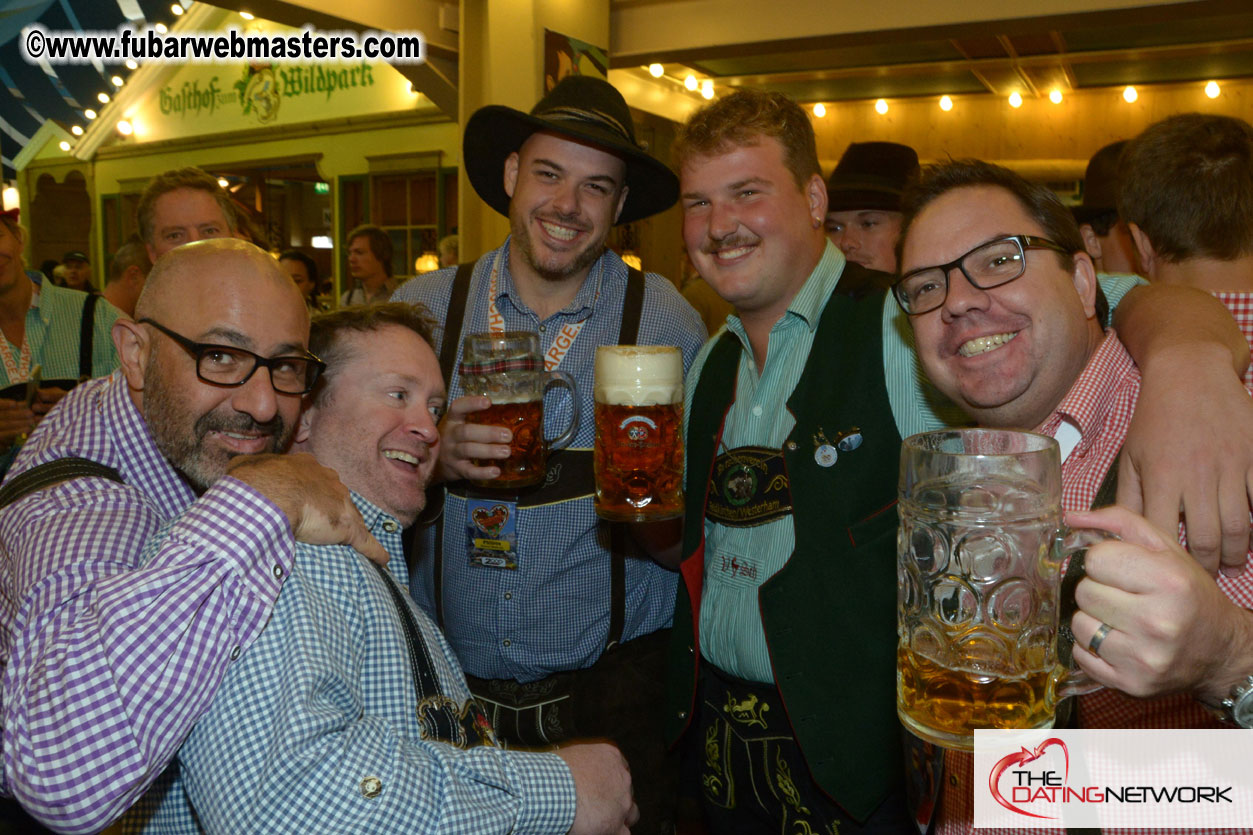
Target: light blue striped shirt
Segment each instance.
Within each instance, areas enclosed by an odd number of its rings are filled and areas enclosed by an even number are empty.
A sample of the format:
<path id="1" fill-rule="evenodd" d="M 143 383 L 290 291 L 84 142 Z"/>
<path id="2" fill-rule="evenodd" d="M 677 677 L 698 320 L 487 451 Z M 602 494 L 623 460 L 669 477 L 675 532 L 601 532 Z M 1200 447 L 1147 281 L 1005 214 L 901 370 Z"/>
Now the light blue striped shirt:
<path id="1" fill-rule="evenodd" d="M 26 337 L 31 349 L 31 369 L 41 365 L 41 379 L 78 379 L 79 372 L 80 326 L 86 293 L 58 286 L 48 280 L 36 286 L 36 293 L 26 317 Z M 96 303 L 93 326 L 92 377 L 106 376 L 119 366 L 111 336 L 112 323 L 125 315 L 101 297 Z M 0 388 L 22 380 L 11 380 L 4 366 L 0 363 Z M 9 344 L 15 361 L 19 357 L 20 346 Z"/>

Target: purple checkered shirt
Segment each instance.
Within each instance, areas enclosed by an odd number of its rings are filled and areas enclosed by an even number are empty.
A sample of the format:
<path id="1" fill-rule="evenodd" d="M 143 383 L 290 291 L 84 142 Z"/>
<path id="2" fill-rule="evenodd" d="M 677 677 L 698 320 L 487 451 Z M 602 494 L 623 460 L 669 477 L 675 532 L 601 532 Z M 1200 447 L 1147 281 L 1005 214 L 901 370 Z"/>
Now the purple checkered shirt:
<path id="1" fill-rule="evenodd" d="M 25 497 L 0 512 L 0 660 L 5 666 L 0 702 L 3 725 L 3 788 L 46 825 L 65 833 L 96 832 L 121 815 L 167 765 L 196 720 L 205 712 L 228 666 L 261 632 L 292 563 L 295 546 L 285 514 L 260 494 L 236 479 L 224 478 L 198 498 L 159 452 L 119 373 L 77 386 L 40 424 L 19 455 L 8 476 L 60 457 L 81 456 L 118 469 L 126 484 L 98 478 L 78 478 Z M 155 558 L 138 568 L 145 540 L 170 519 L 177 519 Z"/>

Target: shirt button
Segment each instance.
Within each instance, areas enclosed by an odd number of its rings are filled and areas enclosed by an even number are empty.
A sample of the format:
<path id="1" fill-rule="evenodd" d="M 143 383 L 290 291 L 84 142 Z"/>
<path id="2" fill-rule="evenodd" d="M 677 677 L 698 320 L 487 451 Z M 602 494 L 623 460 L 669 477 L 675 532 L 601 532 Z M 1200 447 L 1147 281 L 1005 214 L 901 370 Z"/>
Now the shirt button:
<path id="1" fill-rule="evenodd" d="M 959 778 L 954 774 L 950 774 L 949 781 L 952 786 L 959 786 Z"/>
<path id="2" fill-rule="evenodd" d="M 789 451 L 795 451 L 798 447 L 797 442 L 789 440 L 785 445 L 786 449 Z"/>
<path id="3" fill-rule="evenodd" d="M 384 531 L 390 533 L 395 532 L 398 528 L 398 524 L 393 520 L 388 519 L 383 522 L 382 526 Z"/>
<path id="4" fill-rule="evenodd" d="M 231 652 L 230 656 L 231 660 L 236 660 L 239 656 L 241 652 L 241 648 L 239 646 L 235 646 Z"/>
<path id="5" fill-rule="evenodd" d="M 360 783 L 360 790 L 362 795 L 367 798 L 376 798 L 381 792 L 381 780 L 373 776 L 369 776 L 362 779 Z"/>
<path id="6" fill-rule="evenodd" d="M 506 591 L 504 594 L 504 599 L 509 600 L 513 599 L 512 598 L 512 592 Z"/>
<path id="7" fill-rule="evenodd" d="M 763 410 L 760 405 L 756 405 L 752 407 L 752 413 L 755 417 L 759 417 L 763 414 Z"/>
<path id="8" fill-rule="evenodd" d="M 546 330 L 546 326 L 541 324 L 538 328 L 538 332 L 543 334 Z"/>
<path id="9" fill-rule="evenodd" d="M 281 565 L 274 565 L 273 572 L 274 576 L 278 579 L 283 579 L 284 571 Z"/>
<path id="10" fill-rule="evenodd" d="M 505 647 L 510 647 L 511 645 L 511 640 L 506 638 L 502 641 L 502 645 Z"/>

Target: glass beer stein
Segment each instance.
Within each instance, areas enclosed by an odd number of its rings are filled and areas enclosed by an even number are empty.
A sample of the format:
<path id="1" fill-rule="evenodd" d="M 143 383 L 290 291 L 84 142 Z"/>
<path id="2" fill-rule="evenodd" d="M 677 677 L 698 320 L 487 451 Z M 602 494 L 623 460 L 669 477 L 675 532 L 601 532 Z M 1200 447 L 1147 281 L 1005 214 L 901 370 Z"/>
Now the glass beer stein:
<path id="1" fill-rule="evenodd" d="M 468 423 L 506 427 L 513 433 L 510 456 L 506 459 L 474 460 L 477 466 L 498 466 L 502 474 L 496 479 L 472 482 L 480 487 L 513 488 L 534 485 L 545 477 L 547 451 L 565 448 L 573 438 L 579 422 L 579 403 L 573 378 L 561 371 L 545 371 L 537 335 L 529 332 L 472 333 L 465 337 L 461 367 L 462 386 L 466 395 L 486 396 L 492 401 L 489 407 L 465 416 Z M 554 440 L 544 438 L 544 394 L 551 385 L 566 388 L 571 401 L 571 425 Z"/>
<path id="2" fill-rule="evenodd" d="M 918 737 L 946 748 L 973 750 L 973 730 L 1051 728 L 1058 700 L 1100 688 L 1077 669 L 1066 669 L 1058 663 L 1059 592 L 1063 565 L 1067 557 L 1108 536 L 1098 531 L 1071 531 L 1062 526 L 1060 457 L 1057 442 L 1043 435 L 1009 430 L 967 429 L 925 433 L 907 438 L 902 445 L 899 485 L 897 712 L 903 724 Z"/>
<path id="3" fill-rule="evenodd" d="M 683 512 L 683 363 L 680 348 L 667 346 L 599 346 L 595 358 L 594 404 L 596 429 L 594 450 L 595 508 L 600 517 L 615 521 L 653 521 L 680 517 Z"/>

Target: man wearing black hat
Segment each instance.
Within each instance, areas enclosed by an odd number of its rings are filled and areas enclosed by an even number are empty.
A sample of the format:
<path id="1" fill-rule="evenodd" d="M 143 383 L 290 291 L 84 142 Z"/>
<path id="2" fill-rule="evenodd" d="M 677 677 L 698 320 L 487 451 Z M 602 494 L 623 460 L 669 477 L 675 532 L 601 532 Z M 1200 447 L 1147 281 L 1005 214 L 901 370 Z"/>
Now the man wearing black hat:
<path id="1" fill-rule="evenodd" d="M 1086 251 L 1093 260 L 1098 273 L 1115 274 L 1136 274 L 1141 271 L 1134 243 L 1126 222 L 1120 217 L 1117 203 L 1119 158 L 1128 141 L 1122 140 L 1102 147 L 1090 160 L 1085 172 L 1082 204 L 1072 210 L 1084 241 Z"/>
<path id="2" fill-rule="evenodd" d="M 65 285 L 71 289 L 92 293 L 97 292 L 92 280 L 90 263 L 86 254 L 81 251 L 71 251 L 64 254 L 62 261 L 65 268 Z"/>
<path id="3" fill-rule="evenodd" d="M 635 774 L 641 820 L 634 832 L 660 832 L 672 806 L 660 735 L 661 664 L 674 604 L 677 575 L 650 559 L 623 527 L 597 520 L 592 501 L 592 366 L 596 346 L 623 343 L 679 345 L 688 365 L 706 336 L 699 317 L 664 277 L 632 271 L 604 245 L 612 225 L 641 219 L 670 207 L 679 190 L 674 173 L 637 147 L 629 109 L 619 93 L 604 80 L 571 75 L 544 97 L 529 114 L 499 105 L 481 108 L 466 124 L 463 155 L 469 179 L 484 202 L 511 219 L 511 236 L 473 264 L 424 275 L 403 286 L 393 299 L 424 304 L 445 324 L 440 360 L 452 401 L 439 429 L 443 442 L 436 478 L 445 482 L 443 517 L 423 530 L 412 582 L 413 597 L 439 620 L 468 674 L 472 691 L 485 703 L 501 737 L 514 744 L 542 745 L 577 736 L 606 736 L 620 744 Z M 550 455 L 546 482 L 519 494 L 472 493 L 465 480 L 496 478 L 500 469 L 473 461 L 508 457 L 509 429 L 467 424 L 466 414 L 489 406 L 488 398 L 464 396 L 457 369 L 463 332 L 537 331 L 548 365 L 574 376 L 584 418 L 569 449 Z M 471 555 L 468 540 L 479 507 L 504 510 L 516 525 L 517 543 L 496 568 Z M 551 430 L 563 425 L 570 415 L 564 407 L 546 410 Z M 677 524 L 648 534 L 668 536 L 677 547 Z"/>
<path id="4" fill-rule="evenodd" d="M 870 269 L 893 275 L 896 269 L 896 247 L 901 225 L 901 196 L 906 186 L 918 175 L 919 163 L 916 152 L 908 146 L 890 142 L 851 143 L 834 170 L 827 184 L 828 198 L 826 225 L 827 236 L 844 254 L 847 259 Z"/>

